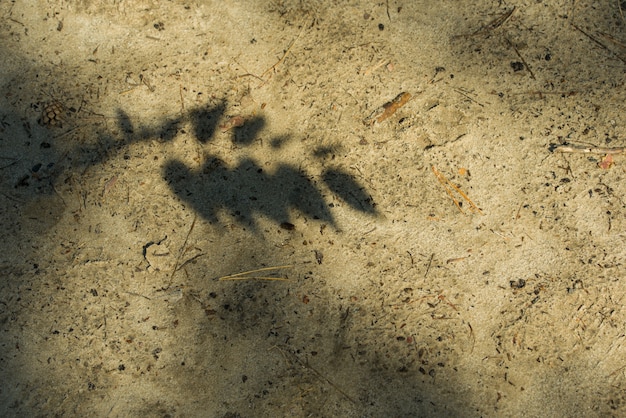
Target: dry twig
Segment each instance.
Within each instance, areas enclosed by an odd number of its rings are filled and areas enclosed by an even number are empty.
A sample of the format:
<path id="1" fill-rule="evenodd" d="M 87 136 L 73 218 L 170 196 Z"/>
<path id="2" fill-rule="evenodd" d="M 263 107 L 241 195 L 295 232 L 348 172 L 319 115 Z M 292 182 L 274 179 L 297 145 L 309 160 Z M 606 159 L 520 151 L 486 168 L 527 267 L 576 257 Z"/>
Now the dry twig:
<path id="1" fill-rule="evenodd" d="M 406 92 L 402 92 L 389 102 L 388 102 L 374 110 L 370 115 L 363 120 L 363 124 L 370 126 L 376 123 L 381 123 L 385 120 L 392 116 L 398 109 L 406 104 L 412 98 L 411 94 Z"/>
<path id="2" fill-rule="evenodd" d="M 299 365 L 304 369 L 309 370 L 314 374 L 321 380 L 327 383 L 348 400 L 354 404 L 356 404 L 355 400 L 336 384 L 327 377 L 320 373 L 307 362 L 304 362 L 293 353 L 289 351 L 284 350 L 277 346 L 274 346 L 269 349 L 275 348 L 279 350 L 287 362 L 287 353 L 291 359 L 290 363 L 293 364 L 297 363 Z"/>
<path id="3" fill-rule="evenodd" d="M 267 74 L 275 70 L 280 64 L 284 62 L 284 61 L 291 51 L 293 47 L 299 39 L 303 33 L 305 29 L 304 23 L 300 32 L 297 37 L 293 40 L 286 50 L 281 58 L 273 65 L 261 74 L 260 79 L 264 79 Z M 261 85 L 265 84 L 269 80 L 269 76 Z"/>
<path id="4" fill-rule="evenodd" d="M 478 213 L 482 215 L 484 213 L 474 203 L 460 188 L 455 185 L 444 176 L 432 165 L 432 170 L 435 175 L 444 188 L 447 193 L 461 212 L 465 214 L 464 210 L 462 208 L 462 203 L 453 194 L 452 190 L 456 191 L 470 206 L 470 212 L 474 212 Z"/>
<path id="5" fill-rule="evenodd" d="M 554 152 L 569 153 L 582 153 L 605 154 L 620 154 L 626 152 L 626 147 L 617 147 L 613 148 L 601 147 L 590 147 L 570 145 L 556 145 L 552 144 L 554 145 L 550 145 L 550 151 Z"/>
<path id="6" fill-rule="evenodd" d="M 475 36 L 480 35 L 487 34 L 491 32 L 504 24 L 510 17 L 516 9 L 515 5 L 511 10 L 505 12 L 487 24 L 487 25 L 483 26 L 474 32 L 468 35 L 466 34 L 458 35 L 453 38 L 458 38 L 470 36 Z"/>
<path id="7" fill-rule="evenodd" d="M 171 285 L 173 280 L 173 278 L 178 268 L 180 261 L 181 258 L 185 253 L 187 249 L 187 243 L 194 227 L 196 222 L 197 216 L 197 214 L 194 214 L 194 218 L 192 222 L 191 226 L 187 234 L 184 242 L 183 245 L 180 250 L 173 269 L 170 275 L 170 281 L 167 287 L 168 289 Z"/>
<path id="8" fill-rule="evenodd" d="M 293 267 L 292 265 L 285 265 L 281 266 L 277 266 L 269 267 L 247 271 L 225 276 L 223 276 L 218 279 L 219 281 L 232 280 L 247 280 L 254 279 L 258 280 L 281 281 L 285 281 L 290 279 L 286 278 L 280 277 L 275 277 L 255 276 L 252 274 L 256 273 L 268 271 L 281 269 L 285 269 Z"/>
<path id="9" fill-rule="evenodd" d="M 626 59 L 614 52 L 606 46 L 596 38 L 579 27 L 573 23 L 571 23 L 572 27 L 573 27 L 587 37 L 601 48 L 608 52 L 624 63 L 626 64 Z"/>
<path id="10" fill-rule="evenodd" d="M 515 5 L 510 11 L 505 12 L 501 15 L 492 21 L 488 24 L 472 34 L 473 35 L 483 34 L 492 31 L 496 29 L 505 23 L 510 17 L 516 9 Z"/>
<path id="11" fill-rule="evenodd" d="M 536 79 L 535 76 L 530 67 L 517 48 L 506 36 L 505 39 L 509 45 L 513 48 L 515 52 L 522 62 L 529 73 L 532 79 Z"/>

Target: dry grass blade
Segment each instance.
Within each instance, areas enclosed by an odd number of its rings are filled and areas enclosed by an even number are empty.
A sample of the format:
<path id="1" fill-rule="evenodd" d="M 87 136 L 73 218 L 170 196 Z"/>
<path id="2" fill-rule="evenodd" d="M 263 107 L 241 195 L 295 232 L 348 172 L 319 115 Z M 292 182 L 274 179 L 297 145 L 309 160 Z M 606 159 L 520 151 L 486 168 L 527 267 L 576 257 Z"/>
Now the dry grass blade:
<path id="1" fill-rule="evenodd" d="M 460 188 L 455 185 L 444 176 L 432 165 L 432 170 L 435 175 L 439 181 L 442 185 L 449 196 L 453 201 L 461 213 L 465 213 L 462 207 L 462 203 L 454 196 L 453 190 L 457 192 L 470 206 L 470 212 L 480 213 L 482 216 L 483 212 L 477 206 Z"/>
<path id="2" fill-rule="evenodd" d="M 504 13 L 476 32 L 471 35 L 483 34 L 496 29 L 505 23 L 510 17 L 516 9 L 515 5 L 511 10 Z"/>
<path id="3" fill-rule="evenodd" d="M 505 39 L 510 47 L 512 47 L 517 55 L 520 59 L 529 73 L 532 79 L 536 79 L 534 74 L 532 70 L 524 58 L 520 53 L 516 46 L 506 37 L 505 38 Z"/>
<path id="4" fill-rule="evenodd" d="M 356 404 L 355 400 L 350 396 L 341 388 L 327 377 L 318 371 L 309 364 L 308 361 L 304 362 L 299 358 L 292 352 L 281 348 L 277 346 L 274 346 L 269 349 L 277 348 L 280 351 L 284 358 L 287 363 L 296 364 L 300 366 L 304 369 L 311 371 L 317 377 L 321 380 L 327 383 L 348 400 L 354 404 Z"/>
<path id="5" fill-rule="evenodd" d="M 602 49 L 608 52 L 618 59 L 624 63 L 626 63 L 626 59 L 625 59 L 618 54 L 614 52 L 611 50 L 599 40 L 595 37 L 588 33 L 578 26 L 573 23 L 571 23 L 572 27 L 584 35 L 597 45 Z"/>
<path id="6" fill-rule="evenodd" d="M 275 266 L 252 270 L 242 272 L 231 275 L 223 276 L 218 279 L 219 281 L 234 280 L 258 280 L 281 281 L 285 281 L 290 279 L 286 278 L 278 277 L 256 276 L 254 274 L 256 273 L 275 270 L 291 268 L 294 267 L 291 265 L 285 265 L 281 266 Z"/>
<path id="7" fill-rule="evenodd" d="M 179 254 L 177 258 L 173 269 L 170 275 L 170 279 L 169 283 L 167 287 L 169 288 L 172 284 L 173 278 L 179 266 L 181 258 L 186 251 L 187 247 L 187 243 L 192 232 L 195 226 L 197 218 L 197 214 L 194 214 L 194 217 L 192 223 L 184 241 L 183 245 L 179 251 Z"/>
<path id="8" fill-rule="evenodd" d="M 301 30 L 295 39 L 291 43 L 285 51 L 280 59 L 273 65 L 261 74 L 260 78 L 264 80 L 260 85 L 264 85 L 271 77 L 270 73 L 276 69 L 281 63 L 283 63 L 286 58 L 289 54 L 296 43 L 300 38 L 305 30 L 306 27 L 303 23 Z M 266 80 L 265 77 L 269 74 Z"/>
<path id="9" fill-rule="evenodd" d="M 587 147 L 583 146 L 561 145 L 554 145 L 550 147 L 551 152 L 572 153 L 581 153 L 604 154 L 620 154 L 626 152 L 626 147 L 607 148 L 605 147 Z"/>
<path id="10" fill-rule="evenodd" d="M 459 38 L 469 36 L 475 36 L 480 35 L 487 34 L 493 31 L 504 24 L 510 17 L 516 9 L 515 5 L 511 10 L 505 12 L 487 24 L 487 25 L 483 26 L 474 32 L 469 34 L 455 36 L 454 38 Z"/>

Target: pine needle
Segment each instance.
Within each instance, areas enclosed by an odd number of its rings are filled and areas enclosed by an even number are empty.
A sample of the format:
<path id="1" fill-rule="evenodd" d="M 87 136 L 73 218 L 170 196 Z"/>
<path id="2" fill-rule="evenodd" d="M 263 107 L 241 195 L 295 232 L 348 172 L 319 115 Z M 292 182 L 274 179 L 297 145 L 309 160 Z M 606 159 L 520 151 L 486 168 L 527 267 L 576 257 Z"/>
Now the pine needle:
<path id="1" fill-rule="evenodd" d="M 442 185 L 449 196 L 453 201 L 461 213 L 465 213 L 462 208 L 462 204 L 455 196 L 452 190 L 456 191 L 470 206 L 470 211 L 478 213 L 482 215 L 483 213 L 478 207 L 460 188 L 455 185 L 444 176 L 432 165 L 432 170 L 435 175 L 439 181 Z"/>
<path id="2" fill-rule="evenodd" d="M 292 268 L 292 265 L 284 265 L 282 266 L 276 266 L 246 271 L 230 275 L 220 277 L 217 281 L 234 280 L 259 280 L 280 281 L 284 281 L 289 280 L 288 278 L 276 277 L 258 276 L 254 276 L 255 273 L 283 269 Z"/>

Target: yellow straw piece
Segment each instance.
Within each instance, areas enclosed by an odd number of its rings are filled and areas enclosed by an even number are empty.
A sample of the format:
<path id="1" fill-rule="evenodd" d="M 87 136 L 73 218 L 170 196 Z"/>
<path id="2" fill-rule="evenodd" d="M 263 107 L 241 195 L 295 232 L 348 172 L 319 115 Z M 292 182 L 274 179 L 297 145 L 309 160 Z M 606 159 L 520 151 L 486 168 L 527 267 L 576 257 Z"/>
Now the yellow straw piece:
<path id="1" fill-rule="evenodd" d="M 451 182 L 436 169 L 435 166 L 431 166 L 432 170 L 435 175 L 444 188 L 447 193 L 461 212 L 465 214 L 459 201 L 454 195 L 450 188 L 454 189 L 463 199 L 469 203 L 471 212 L 476 212 L 482 215 L 483 213 L 465 193 L 458 187 Z"/>
<path id="2" fill-rule="evenodd" d="M 259 272 L 290 268 L 294 266 L 290 265 L 284 265 L 282 266 L 277 266 L 269 267 L 247 271 L 221 277 L 218 279 L 219 281 L 230 280 L 248 280 L 252 279 L 261 280 L 284 281 L 289 280 L 288 278 L 273 277 L 251 276 L 249 275 Z"/>

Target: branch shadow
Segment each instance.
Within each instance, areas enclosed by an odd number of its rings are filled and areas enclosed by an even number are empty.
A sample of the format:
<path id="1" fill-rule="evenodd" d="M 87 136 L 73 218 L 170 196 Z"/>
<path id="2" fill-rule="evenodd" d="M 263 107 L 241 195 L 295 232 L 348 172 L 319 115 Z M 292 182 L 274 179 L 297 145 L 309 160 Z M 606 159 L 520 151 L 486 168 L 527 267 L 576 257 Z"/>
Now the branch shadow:
<path id="1" fill-rule="evenodd" d="M 274 172 L 266 172 L 259 162 L 246 156 L 233 167 L 227 167 L 218 154 L 208 154 L 203 166 L 198 171 L 186 166 L 184 162 L 174 159 L 167 160 L 162 171 L 163 178 L 178 197 L 192 206 L 202 217 L 211 222 L 219 222 L 218 214 L 222 211 L 234 217 L 234 221 L 258 231 L 256 217 L 264 216 L 278 223 L 291 222 L 291 211 L 295 210 L 307 217 L 327 223 L 336 228 L 337 224 L 324 197 L 324 188 L 335 194 L 353 209 L 372 216 L 377 213 L 374 202 L 363 186 L 350 174 L 340 169 L 334 168 L 325 170 L 318 183 L 305 172 L 294 166 L 286 163 L 279 163 Z M 119 152 L 134 143 L 156 138 L 164 142 L 173 141 L 186 124 L 190 124 L 195 139 L 201 144 L 206 145 L 215 139 L 218 126 L 227 108 L 227 102 L 223 100 L 217 104 L 194 109 L 179 117 L 163 119 L 157 126 L 137 125 L 123 110 L 118 110 L 116 118 L 117 131 L 122 135 L 121 140 L 112 135 L 101 135 L 97 146 L 105 152 L 89 153 L 98 157 L 88 160 L 92 165 L 112 157 L 112 153 Z M 251 145 L 265 125 L 265 118 L 256 115 L 231 130 L 231 141 L 235 146 L 244 147 Z M 276 149 L 286 142 L 283 136 L 269 141 L 272 149 Z"/>
<path id="2" fill-rule="evenodd" d="M 337 224 L 330 209 L 333 205 L 325 201 L 325 196 L 332 192 L 354 210 L 371 215 L 377 214 L 374 202 L 363 186 L 353 176 L 339 168 L 327 168 L 319 178 L 315 178 L 305 171 L 291 164 L 277 161 L 273 172 L 266 171 L 262 165 L 244 152 L 244 156 L 231 167 L 227 167 L 218 153 L 205 153 L 205 161 L 200 170 L 192 169 L 182 161 L 171 159 L 165 161 L 161 174 L 172 191 L 181 199 L 189 204 L 203 217 L 211 222 L 219 222 L 218 214 L 222 212 L 232 215 L 237 222 L 258 232 L 256 218 L 262 216 L 278 223 L 290 222 L 294 211 L 312 219 L 327 223 L 337 229 Z M 122 109 L 116 111 L 114 127 L 97 134 L 93 143 L 74 146 L 66 152 L 80 171 L 107 161 L 124 152 L 133 144 L 157 139 L 163 143 L 173 141 L 182 133 L 189 131 L 200 146 L 208 145 L 216 139 L 219 131 L 230 132 L 232 146 L 245 149 L 255 143 L 266 124 L 263 116 L 236 117 L 227 122 L 223 120 L 228 107 L 227 101 L 223 99 L 215 103 L 193 108 L 178 116 L 164 117 L 154 125 L 138 122 Z M 269 156 L 289 142 L 289 136 L 270 137 L 268 144 Z M 48 181 L 53 185 L 69 167 L 62 167 L 52 173 Z M 20 181 L 27 186 L 30 177 Z M 313 151 L 313 162 L 320 159 Z M 53 195 L 53 187 L 48 187 L 48 193 Z M 40 174 L 32 173 L 34 179 Z"/>

